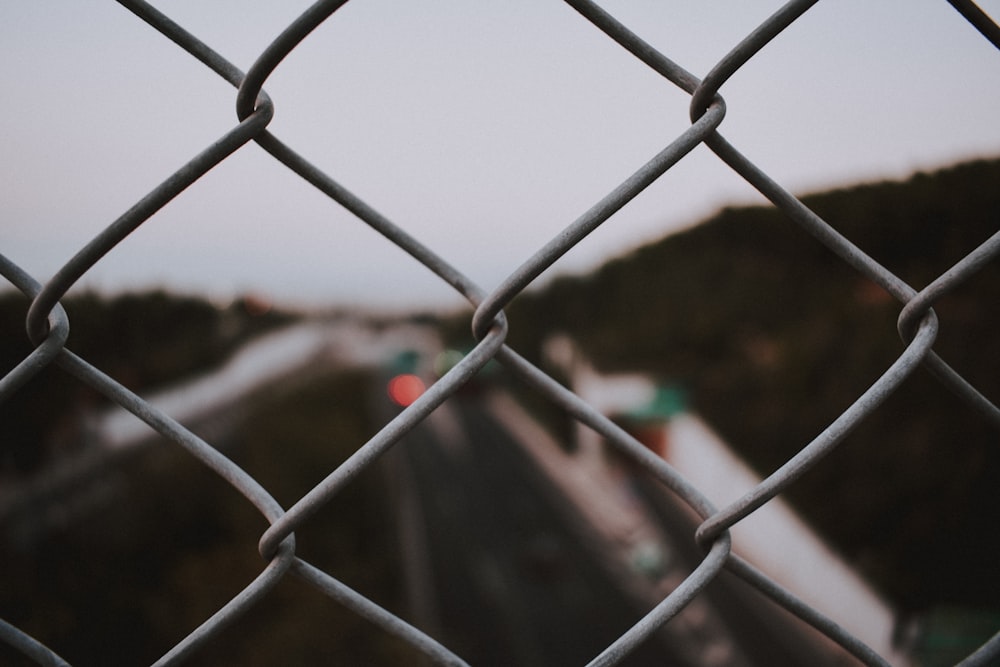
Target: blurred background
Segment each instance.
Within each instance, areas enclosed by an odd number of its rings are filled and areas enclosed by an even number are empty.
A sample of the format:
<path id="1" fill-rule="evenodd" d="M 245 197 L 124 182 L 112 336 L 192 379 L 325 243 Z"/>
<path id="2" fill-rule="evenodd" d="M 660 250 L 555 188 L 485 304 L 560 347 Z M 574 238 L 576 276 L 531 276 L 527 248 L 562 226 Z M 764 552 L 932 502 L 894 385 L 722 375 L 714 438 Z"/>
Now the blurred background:
<path id="1" fill-rule="evenodd" d="M 269 130 L 391 220 L 407 230 L 488 290 L 688 127 L 689 96 L 653 72 L 563 3 L 522 2 L 502 7 L 454 2 L 395 3 L 376 0 L 342 6 L 279 66 L 265 86 L 277 109 Z M 0 75 L 9 108 L 0 122 L 4 191 L 4 253 L 43 281 L 93 237 L 165 178 L 236 124 L 234 88 L 115 2 L 91 6 L 64 3 L 57 9 L 16 2 L 0 9 L 3 51 Z M 724 85 L 728 112 L 720 132 L 785 188 L 798 194 L 875 179 L 892 178 L 1000 152 L 998 63 L 994 48 L 944 1 L 878 3 L 849 0 L 815 5 Z M 250 290 L 295 305 L 453 306 L 461 301 L 448 287 L 256 147 L 247 145 L 165 208 L 87 274 L 80 285 L 113 292 L 137 286 L 168 287 L 228 299 Z M 700 221 L 725 205 L 764 201 L 740 178 L 701 146 L 560 261 L 554 273 L 589 270 L 610 256 Z M 682 67 L 700 78 L 782 3 L 757 1 L 725 7 L 686 2 L 665 14 L 656 2 L 608 2 L 604 7 Z M 243 71 L 308 3 L 177 2 L 160 9 Z"/>
<path id="2" fill-rule="evenodd" d="M 66 297 L 72 351 L 174 417 L 247 470 L 287 509 L 472 349 L 469 308 L 445 283 L 250 144 L 191 186 L 98 263 Z M 488 290 L 686 129 L 689 96 L 654 74 L 563 4 L 374 3 L 347 3 L 287 58 L 265 86 L 277 108 L 271 131 Z M 765 476 L 811 441 L 885 371 L 904 349 L 894 325 L 901 306 L 777 212 L 702 146 L 571 251 L 508 308 L 509 346 L 596 405 L 676 466 L 685 447 L 716 448 Z M 648 476 L 492 361 L 453 398 L 343 491 L 297 535 L 300 556 L 428 632 L 473 664 L 584 664 L 638 620 L 698 563 L 694 515 Z M 840 232 L 913 287 L 922 288 L 995 233 L 1000 205 L 1000 57 L 947 2 L 819 3 L 726 83 L 723 135 Z M 255 545 L 267 523 L 233 489 L 89 387 L 53 366 L 0 404 L 0 615 L 79 665 L 151 663 L 242 589 L 263 567 Z M 66 4 L 58 9 L 15 3 L 0 9 L 0 78 L 9 104 L 0 121 L 3 190 L 0 252 L 42 283 L 92 238 L 156 185 L 236 123 L 233 89 L 123 8 Z M 860 590 L 842 624 L 862 618 L 899 664 L 953 664 L 1000 627 L 1000 594 L 995 575 L 1000 470 L 995 427 L 920 370 L 826 460 L 783 495 L 799 521 L 784 550 L 818 541 L 846 578 L 799 558 L 823 605 L 840 587 Z M 193 664 L 413 664 L 413 650 L 289 576 L 268 599 L 195 656 Z M 843 664 L 846 659 L 789 616 L 725 578 L 622 664 Z M 675 61 L 700 77 L 780 5 L 766 2 L 678 7 L 608 2 L 604 7 Z M 935 306 L 942 325 L 935 349 L 989 398 L 999 396 L 995 335 L 1000 276 L 994 261 Z M 304 5 L 177 2 L 160 9 L 244 70 Z M 7 373 L 32 351 L 23 326 L 29 301 L 11 287 L 0 295 L 0 372 Z"/>

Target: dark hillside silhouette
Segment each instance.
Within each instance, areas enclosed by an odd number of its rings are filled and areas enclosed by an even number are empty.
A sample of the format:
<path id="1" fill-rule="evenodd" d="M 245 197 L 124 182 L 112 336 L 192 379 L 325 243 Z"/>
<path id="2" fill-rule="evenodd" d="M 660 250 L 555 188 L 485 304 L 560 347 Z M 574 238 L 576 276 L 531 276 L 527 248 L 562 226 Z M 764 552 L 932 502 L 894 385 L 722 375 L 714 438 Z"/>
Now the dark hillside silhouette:
<path id="1" fill-rule="evenodd" d="M 559 278 L 545 289 L 521 296 L 509 309 L 512 345 L 537 360 L 539 343 L 549 331 L 570 331 L 598 366 L 606 370 L 640 370 L 683 383 L 697 410 L 760 472 L 767 475 L 811 441 L 883 373 L 905 347 L 895 330 L 901 305 L 772 207 L 726 208 L 705 223 L 640 248 L 586 276 Z M 786 496 L 833 544 L 901 607 L 912 609 L 947 603 L 1000 607 L 1000 583 L 996 576 L 1000 545 L 994 528 L 1000 524 L 1000 434 L 978 413 L 957 399 L 921 368 L 897 394 L 847 438 L 836 451 L 792 487 Z M 870 184 L 804 197 L 805 204 L 872 257 L 919 290 L 1000 229 L 1000 160 L 972 162 L 902 181 Z M 936 305 L 941 327 L 934 349 L 990 399 L 1000 401 L 1000 260 L 993 263 Z"/>

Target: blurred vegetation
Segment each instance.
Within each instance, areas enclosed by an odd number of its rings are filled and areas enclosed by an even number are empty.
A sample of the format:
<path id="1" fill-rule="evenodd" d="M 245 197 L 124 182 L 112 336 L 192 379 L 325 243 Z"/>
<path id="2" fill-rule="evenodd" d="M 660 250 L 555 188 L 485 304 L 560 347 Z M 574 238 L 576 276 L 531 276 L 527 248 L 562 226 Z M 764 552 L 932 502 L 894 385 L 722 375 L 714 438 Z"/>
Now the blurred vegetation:
<path id="1" fill-rule="evenodd" d="M 93 292 L 67 298 L 62 302 L 70 321 L 68 348 L 134 392 L 141 393 L 212 368 L 222 363 L 246 339 L 293 319 L 293 315 L 275 310 L 257 298 L 243 297 L 222 309 L 200 298 L 156 292 L 127 294 L 108 299 Z M 52 365 L 41 372 L 0 407 L 0 474 L 28 474 L 40 468 L 60 450 L 80 445 L 80 414 L 100 403 L 99 393 Z M 0 374 L 5 374 L 33 351 L 24 329 L 29 300 L 18 292 L 0 293 Z"/>
<path id="2" fill-rule="evenodd" d="M 819 434 L 887 369 L 905 348 L 895 329 L 901 305 L 772 207 L 726 208 L 704 223 L 615 259 L 589 275 L 558 278 L 546 287 L 520 296 L 508 309 L 511 345 L 534 362 L 542 363 L 541 344 L 550 333 L 568 332 L 597 366 L 606 371 L 642 371 L 683 385 L 697 411 L 762 474 L 769 474 Z M 842 553 L 902 609 L 917 610 L 943 602 L 1000 607 L 1000 542 L 995 531 L 1000 522 L 1000 438 L 984 417 L 949 393 L 925 369 L 918 369 L 899 392 L 848 436 L 837 450 L 788 490 L 786 497 Z M 1000 161 L 976 161 L 898 182 L 881 182 L 804 197 L 806 205 L 885 267 L 919 290 L 1000 229 Z M 1000 321 L 1000 261 L 995 261 L 935 305 L 942 326 L 934 349 L 985 395 L 1000 401 L 1000 350 L 996 334 Z"/>
<path id="3" fill-rule="evenodd" d="M 100 484 L 115 484 L 120 500 L 100 512 L 83 517 L 27 546 L 5 541 L 0 556 L 4 565 L 0 596 L 0 616 L 44 642 L 76 666 L 151 664 L 250 583 L 264 568 L 256 544 L 267 523 L 242 496 L 171 443 L 161 443 L 137 457 L 118 458 Z M 367 404 L 369 378 L 360 371 L 327 378 L 262 406 L 223 443 L 229 456 L 255 478 L 287 509 L 375 432 Z M 199 651 L 185 664 L 262 666 L 324 664 L 391 665 L 415 663 L 409 648 L 289 574 L 263 602 Z M 389 503 L 380 470 L 372 468 L 346 487 L 297 534 L 297 554 L 380 604 L 399 611 L 401 595 Z M 11 650 L 0 646 L 0 664 L 20 664 Z"/>

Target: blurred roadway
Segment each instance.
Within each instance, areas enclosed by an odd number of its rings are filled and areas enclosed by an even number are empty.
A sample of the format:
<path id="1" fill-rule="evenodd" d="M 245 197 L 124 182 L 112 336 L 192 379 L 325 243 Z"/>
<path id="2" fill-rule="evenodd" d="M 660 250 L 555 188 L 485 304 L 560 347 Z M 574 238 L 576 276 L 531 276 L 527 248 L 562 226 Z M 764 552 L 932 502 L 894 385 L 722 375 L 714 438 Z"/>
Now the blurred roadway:
<path id="1" fill-rule="evenodd" d="M 455 420 L 451 429 L 431 426 L 418 428 L 398 444 L 394 453 L 405 462 L 409 492 L 402 495 L 402 502 L 418 504 L 422 523 L 418 546 L 426 550 L 426 570 L 415 574 L 423 578 L 432 598 L 422 600 L 419 624 L 472 665 L 523 666 L 584 665 L 641 618 L 642 607 L 617 586 L 601 563 L 592 545 L 583 544 L 567 519 L 567 501 L 533 464 L 522 449 L 479 401 L 462 396 L 444 407 Z M 690 665 L 679 653 L 655 638 L 639 648 L 623 665 Z M 404 511 L 415 518 L 414 507 Z M 412 556 L 413 539 L 406 550 Z"/>
<path id="2" fill-rule="evenodd" d="M 573 470 L 575 460 L 530 427 L 508 398 L 458 396 L 450 400 L 394 448 L 390 465 L 400 507 L 402 546 L 407 557 L 413 621 L 473 665 L 585 665 L 633 625 L 689 573 L 702 558 L 693 540 L 694 520 L 663 488 L 630 473 L 587 479 Z M 621 665 L 841 665 L 854 663 L 813 631 L 724 572 L 695 602 L 627 657 Z"/>

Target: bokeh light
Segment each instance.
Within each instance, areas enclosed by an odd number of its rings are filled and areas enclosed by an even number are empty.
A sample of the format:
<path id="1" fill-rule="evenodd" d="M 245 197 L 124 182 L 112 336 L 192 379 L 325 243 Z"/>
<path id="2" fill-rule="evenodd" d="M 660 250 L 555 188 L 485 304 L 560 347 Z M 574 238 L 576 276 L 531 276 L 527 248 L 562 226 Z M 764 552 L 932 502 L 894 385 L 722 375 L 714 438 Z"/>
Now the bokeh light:
<path id="1" fill-rule="evenodd" d="M 424 392 L 426 388 L 425 384 L 418 376 L 411 374 L 401 374 L 392 378 L 388 383 L 387 390 L 389 396 L 393 402 L 403 407 L 407 407 L 419 398 Z"/>

